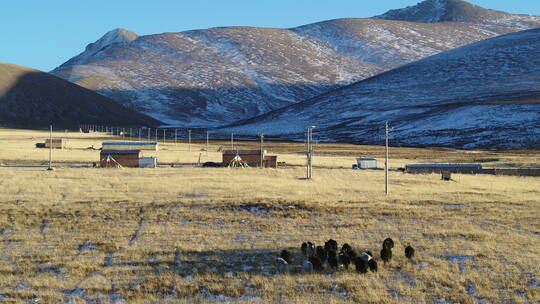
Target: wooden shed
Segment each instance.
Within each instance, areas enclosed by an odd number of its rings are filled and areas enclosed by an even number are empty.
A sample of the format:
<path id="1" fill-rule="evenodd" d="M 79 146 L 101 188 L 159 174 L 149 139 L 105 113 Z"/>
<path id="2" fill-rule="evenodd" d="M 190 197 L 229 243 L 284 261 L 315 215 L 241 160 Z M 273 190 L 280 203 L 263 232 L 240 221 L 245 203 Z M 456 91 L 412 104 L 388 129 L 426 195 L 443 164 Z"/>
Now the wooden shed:
<path id="1" fill-rule="evenodd" d="M 51 148 L 51 145 L 53 149 L 63 149 L 64 147 L 64 140 L 60 138 L 61 139 L 57 139 L 53 138 L 52 140 L 49 138 L 45 140 L 45 148 Z"/>
<path id="2" fill-rule="evenodd" d="M 157 151 L 158 149 L 158 143 L 156 142 L 103 142 L 102 145 L 102 149 L 105 150 L 123 150 L 121 151 L 130 150 L 148 150 Z"/>
<path id="3" fill-rule="evenodd" d="M 141 150 L 102 150 L 100 153 L 100 167 L 118 167 L 118 165 L 125 167 L 130 167 L 134 168 L 139 167 L 139 159 L 141 156 Z"/>
<path id="4" fill-rule="evenodd" d="M 278 167 L 277 156 L 272 156 L 268 155 L 270 156 L 264 156 L 264 167 L 267 168 L 276 168 Z"/>
<path id="5" fill-rule="evenodd" d="M 261 158 L 261 150 L 227 150 L 222 152 L 222 160 L 224 165 L 228 164 L 234 159 L 237 154 L 242 158 L 242 160 L 250 166 L 257 166 L 260 164 Z M 264 156 L 264 150 L 263 152 L 263 158 Z"/>
<path id="6" fill-rule="evenodd" d="M 222 159 L 223 165 L 227 165 L 234 159 L 237 154 L 240 155 L 241 159 L 251 167 L 259 167 L 261 160 L 261 150 L 227 150 L 222 152 Z M 266 150 L 263 150 L 263 157 L 264 167 L 271 168 L 277 168 L 277 156 L 267 155 Z"/>
<path id="7" fill-rule="evenodd" d="M 261 161 L 261 150 L 227 150 L 222 152 L 222 161 L 224 165 L 229 164 L 234 158 L 238 153 L 242 159 L 246 163 L 250 166 L 259 166 Z M 263 151 L 263 159 L 265 162 L 267 157 L 266 155 L 266 151 Z"/>

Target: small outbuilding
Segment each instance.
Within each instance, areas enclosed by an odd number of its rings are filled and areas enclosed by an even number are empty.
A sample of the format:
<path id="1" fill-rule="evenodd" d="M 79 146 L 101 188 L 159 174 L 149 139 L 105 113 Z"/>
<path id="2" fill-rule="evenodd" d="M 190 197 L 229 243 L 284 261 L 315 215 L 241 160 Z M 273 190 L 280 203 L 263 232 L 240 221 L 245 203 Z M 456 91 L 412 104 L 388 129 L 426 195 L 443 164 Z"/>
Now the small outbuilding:
<path id="1" fill-rule="evenodd" d="M 139 160 L 139 167 L 142 168 L 157 168 L 157 158 L 155 157 L 140 157 Z"/>
<path id="2" fill-rule="evenodd" d="M 60 138 L 56 138 L 51 139 L 49 138 L 45 140 L 45 148 L 50 148 L 52 147 L 54 149 L 63 149 L 64 147 L 64 140 Z"/>
<path id="3" fill-rule="evenodd" d="M 139 167 L 139 160 L 141 156 L 141 150 L 101 150 L 100 155 L 100 166 L 104 168 L 107 167 L 129 167 L 134 168 Z"/>
<path id="4" fill-rule="evenodd" d="M 361 169 L 376 169 L 377 167 L 377 160 L 373 158 L 357 158 L 358 168 Z"/>
<path id="5" fill-rule="evenodd" d="M 267 168 L 276 168 L 278 167 L 277 156 L 273 155 L 267 155 L 269 156 L 264 156 L 264 167 Z"/>
<path id="6" fill-rule="evenodd" d="M 146 150 L 157 151 L 158 149 L 158 143 L 156 142 L 103 142 L 102 145 L 102 149 L 105 150 L 120 150 L 124 151 L 129 150 Z"/>

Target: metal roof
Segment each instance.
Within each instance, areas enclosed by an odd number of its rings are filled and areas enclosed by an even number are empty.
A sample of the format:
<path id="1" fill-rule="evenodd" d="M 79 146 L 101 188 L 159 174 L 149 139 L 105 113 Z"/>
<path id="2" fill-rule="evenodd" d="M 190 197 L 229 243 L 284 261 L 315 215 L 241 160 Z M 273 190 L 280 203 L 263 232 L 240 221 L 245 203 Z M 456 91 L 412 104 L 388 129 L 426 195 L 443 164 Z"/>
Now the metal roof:
<path id="1" fill-rule="evenodd" d="M 142 151 L 138 150 L 103 150 L 99 153 L 102 154 L 138 154 Z"/>
<path id="2" fill-rule="evenodd" d="M 261 150 L 227 150 L 223 151 L 223 154 L 234 154 L 234 155 L 238 154 L 242 155 L 247 155 L 252 154 L 259 155 L 261 154 Z M 265 153 L 266 153 L 266 150 L 262 151 Z"/>
<path id="3" fill-rule="evenodd" d="M 155 145 L 158 143 L 156 142 L 103 142 L 102 145 Z"/>
<path id="4" fill-rule="evenodd" d="M 407 164 L 406 167 L 426 168 L 477 168 L 481 170 L 482 166 L 478 164 Z"/>
<path id="5" fill-rule="evenodd" d="M 377 159 L 371 158 L 359 158 L 360 161 L 374 161 Z"/>

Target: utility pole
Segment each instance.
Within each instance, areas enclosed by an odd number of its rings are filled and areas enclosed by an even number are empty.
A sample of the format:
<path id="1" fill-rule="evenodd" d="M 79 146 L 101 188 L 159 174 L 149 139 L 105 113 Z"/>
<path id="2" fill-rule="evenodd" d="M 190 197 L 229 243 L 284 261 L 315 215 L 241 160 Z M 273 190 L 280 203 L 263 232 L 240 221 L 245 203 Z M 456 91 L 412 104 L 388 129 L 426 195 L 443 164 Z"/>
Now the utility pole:
<path id="1" fill-rule="evenodd" d="M 148 128 L 147 131 L 147 140 L 150 141 L 150 136 L 151 128 Z"/>
<path id="2" fill-rule="evenodd" d="M 176 130 L 175 128 L 174 133 L 175 147 L 177 144 L 177 128 Z"/>
<path id="3" fill-rule="evenodd" d="M 158 142 L 158 130 L 156 127 L 155 134 L 155 141 Z"/>
<path id="4" fill-rule="evenodd" d="M 209 145 L 209 131 L 206 131 L 206 154 L 208 157 Z"/>
<path id="5" fill-rule="evenodd" d="M 234 150 L 234 133 L 231 133 L 231 150 Z"/>
<path id="6" fill-rule="evenodd" d="M 129 132 L 130 141 L 132 141 L 133 134 L 132 133 L 132 128 L 130 128 L 130 134 Z"/>
<path id="7" fill-rule="evenodd" d="M 264 168 L 264 152 L 263 147 L 264 139 L 264 135 L 262 132 L 260 135 L 260 168 Z"/>
<path id="8" fill-rule="evenodd" d="M 188 130 L 188 148 L 190 152 L 191 150 L 191 130 Z"/>
<path id="9" fill-rule="evenodd" d="M 312 131 L 315 126 L 309 126 L 307 129 L 307 179 L 312 179 L 312 158 L 313 154 L 312 137 Z"/>
<path id="10" fill-rule="evenodd" d="M 388 183 L 388 168 L 389 164 L 388 159 L 388 141 L 389 133 L 388 122 L 386 122 L 385 125 L 385 193 L 387 196 L 389 192 Z"/>
<path id="11" fill-rule="evenodd" d="M 48 171 L 53 170 L 52 165 L 52 144 L 53 146 L 52 139 L 52 125 L 50 125 L 50 129 L 49 148 L 49 158 Z"/>
<path id="12" fill-rule="evenodd" d="M 139 126 L 138 133 L 138 141 L 141 142 L 142 141 L 141 136 L 141 131 L 142 131 L 140 127 Z"/>
<path id="13" fill-rule="evenodd" d="M 165 143 L 166 139 L 166 129 L 163 129 L 163 140 Z"/>

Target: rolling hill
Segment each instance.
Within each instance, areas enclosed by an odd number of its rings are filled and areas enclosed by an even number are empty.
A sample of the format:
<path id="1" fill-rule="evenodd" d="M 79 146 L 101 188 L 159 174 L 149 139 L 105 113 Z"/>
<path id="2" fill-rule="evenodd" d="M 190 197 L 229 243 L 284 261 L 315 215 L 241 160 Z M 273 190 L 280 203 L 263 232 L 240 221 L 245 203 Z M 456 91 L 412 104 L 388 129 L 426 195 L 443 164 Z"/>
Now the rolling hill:
<path id="1" fill-rule="evenodd" d="M 415 10 L 412 14 L 410 8 L 391 12 L 373 19 L 337 19 L 286 29 L 246 27 L 226 27 L 142 36 L 122 29 L 113 30 L 87 47 L 85 51 L 53 70 L 53 74 L 116 100 L 128 107 L 152 116 L 170 124 L 193 127 L 212 127 L 263 114 L 275 109 L 311 98 L 332 90 L 444 51 L 502 34 L 540 26 L 539 18 L 490 11 L 458 0 L 427 0 L 418 6 L 439 8 Z M 496 23 L 493 18 L 475 17 L 496 14 Z M 433 22 L 407 22 L 426 20 Z"/>
<path id="2" fill-rule="evenodd" d="M 52 124 L 58 127 L 75 127 L 81 124 L 107 124 L 113 126 L 135 125 L 139 126 L 143 125 L 150 126 L 159 124 L 159 122 L 147 116 L 138 113 L 125 107 L 106 97 L 47 73 L 32 69 L 8 63 L 0 63 L 0 125 L 22 127 L 42 127 Z"/>
<path id="3" fill-rule="evenodd" d="M 316 125 L 320 140 L 341 141 L 374 144 L 383 143 L 383 125 L 387 120 L 393 128 L 392 143 L 396 145 L 425 146 L 431 145 L 470 148 L 540 148 L 540 28 L 506 35 L 468 45 L 421 60 L 291 106 L 243 122 L 221 131 L 251 134 L 263 133 L 271 135 L 285 135 L 292 139 L 303 139 L 306 125 Z"/>

